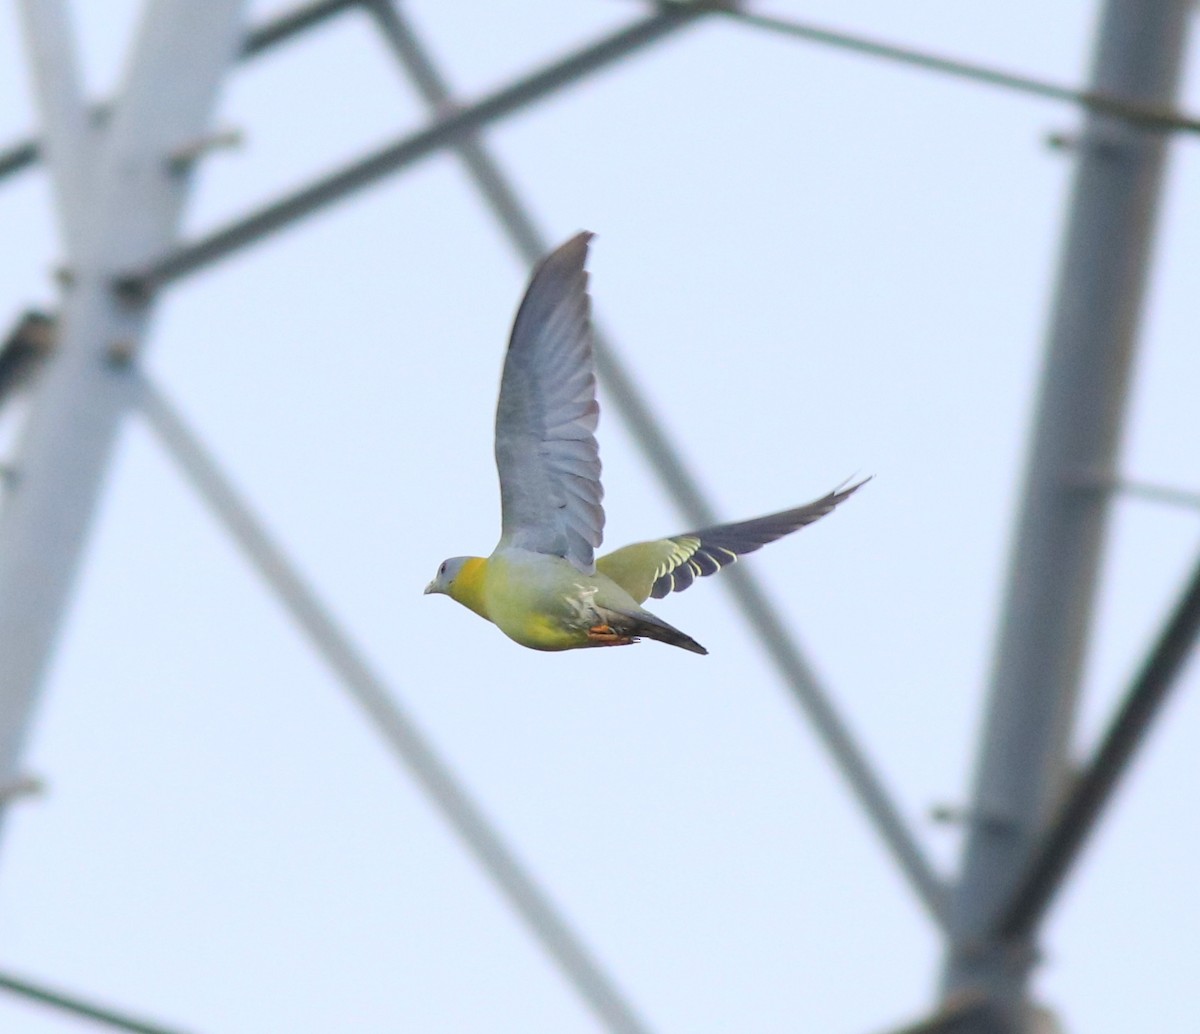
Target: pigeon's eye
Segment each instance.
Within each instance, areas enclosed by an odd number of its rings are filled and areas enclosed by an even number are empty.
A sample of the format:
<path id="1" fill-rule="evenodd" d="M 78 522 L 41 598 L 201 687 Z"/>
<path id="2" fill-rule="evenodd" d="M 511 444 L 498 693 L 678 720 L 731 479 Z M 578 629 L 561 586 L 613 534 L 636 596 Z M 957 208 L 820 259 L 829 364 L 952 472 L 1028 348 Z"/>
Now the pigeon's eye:
<path id="1" fill-rule="evenodd" d="M 439 568 L 438 572 L 439 576 L 445 575 L 447 568 L 447 563 L 443 561 Z"/>

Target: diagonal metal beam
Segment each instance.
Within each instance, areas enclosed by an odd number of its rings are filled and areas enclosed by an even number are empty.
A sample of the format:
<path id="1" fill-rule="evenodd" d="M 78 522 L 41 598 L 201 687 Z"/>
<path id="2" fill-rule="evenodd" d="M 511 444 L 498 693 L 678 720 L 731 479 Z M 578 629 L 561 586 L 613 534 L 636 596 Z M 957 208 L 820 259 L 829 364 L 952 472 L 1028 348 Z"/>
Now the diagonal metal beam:
<path id="1" fill-rule="evenodd" d="M 868 37 L 831 30 L 814 24 L 749 11 L 742 7 L 729 6 L 722 11 L 727 17 L 762 29 L 831 47 L 1035 96 L 1072 103 L 1094 112 L 1114 116 L 1146 128 L 1200 133 L 1200 120 L 1164 104 L 1143 103 L 1096 90 L 1081 90 L 1038 78 L 948 57 L 924 50 L 899 46 Z"/>
<path id="2" fill-rule="evenodd" d="M 147 292 L 226 256 L 449 145 L 466 135 L 493 123 L 569 84 L 594 72 L 689 25 L 709 9 L 698 4 L 694 9 L 670 9 L 654 14 L 488 96 L 475 104 L 442 116 L 426 128 L 375 151 L 337 172 L 327 175 L 251 215 L 124 274 L 122 284 L 133 296 L 144 296 Z"/>
<path id="3" fill-rule="evenodd" d="M 34 139 L 25 139 L 9 145 L 0 151 L 0 179 L 34 165 L 41 158 L 40 143 Z"/>
<path id="4" fill-rule="evenodd" d="M 396 755 L 403 762 L 560 969 L 608 1029 L 621 1034 L 644 1034 L 649 1030 L 593 954 L 559 914 L 556 907 L 467 792 L 324 604 L 296 569 L 169 401 L 148 380 L 138 377 L 137 404 L 165 448 L 236 543 Z"/>
<path id="5" fill-rule="evenodd" d="M 360 5 L 361 0 L 314 0 L 267 21 L 249 31 L 242 43 L 238 57 L 244 59 L 256 56 L 322 23 L 336 15 Z"/>
<path id="6" fill-rule="evenodd" d="M 263 53 L 305 31 L 346 10 L 359 7 L 363 0 L 316 0 L 267 21 L 247 33 L 236 56 L 243 60 Z M 42 156 L 42 142 L 36 138 L 28 138 L 8 145 L 0 150 L 0 179 L 36 164 Z M 89 107 L 89 117 L 94 121 L 102 121 L 108 108 L 105 104 Z"/>
<path id="7" fill-rule="evenodd" d="M 171 1028 L 109 1008 L 47 986 L 8 973 L 0 972 L 0 989 L 71 1015 L 92 1021 L 106 1027 L 134 1034 L 185 1034 L 176 1028 Z"/>
<path id="8" fill-rule="evenodd" d="M 939 924 L 945 919 L 946 891 L 886 789 L 757 582 L 745 569 L 735 568 L 726 573 L 727 582 L 754 632 L 775 663 L 794 699 L 805 713 L 927 910 Z M 607 338 L 597 330 L 595 343 L 598 371 L 607 391 L 654 469 L 687 519 L 699 526 L 716 523 L 715 512 Z M 466 135 L 453 145 L 524 261 L 531 266 L 549 250 L 547 239 L 538 229 L 504 173 L 474 135 Z M 450 88 L 403 15 L 390 0 L 367 0 L 385 37 L 433 110 L 452 109 L 455 103 Z"/>
<path id="9" fill-rule="evenodd" d="M 1045 833 L 997 924 L 998 935 L 1004 938 L 1022 937 L 1038 924 L 1077 859 L 1170 690 L 1175 686 L 1200 633 L 1200 560 L 1155 645 L 1143 663 L 1123 703 L 1094 754 L 1075 783 L 1054 824 Z"/>
<path id="10" fill-rule="evenodd" d="M 452 146 L 494 214 L 507 233 L 517 253 L 526 264 L 531 264 L 548 251 L 544 237 L 533 224 L 526 208 L 505 176 L 480 143 L 477 130 L 459 136 Z M 446 82 L 415 34 L 407 19 L 391 0 L 362 0 L 364 8 L 374 17 L 383 38 L 400 65 L 404 68 L 432 112 L 454 111 L 459 107 Z"/>

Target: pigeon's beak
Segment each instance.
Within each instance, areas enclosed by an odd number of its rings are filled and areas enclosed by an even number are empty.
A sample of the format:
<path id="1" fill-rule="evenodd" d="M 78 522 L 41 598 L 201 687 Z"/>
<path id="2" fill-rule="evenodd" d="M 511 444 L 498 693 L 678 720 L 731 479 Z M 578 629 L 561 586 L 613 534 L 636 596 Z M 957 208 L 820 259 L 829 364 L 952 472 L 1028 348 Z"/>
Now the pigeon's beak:
<path id="1" fill-rule="evenodd" d="M 436 592 L 435 582 L 431 581 L 425 588 L 423 594 L 427 595 Z"/>

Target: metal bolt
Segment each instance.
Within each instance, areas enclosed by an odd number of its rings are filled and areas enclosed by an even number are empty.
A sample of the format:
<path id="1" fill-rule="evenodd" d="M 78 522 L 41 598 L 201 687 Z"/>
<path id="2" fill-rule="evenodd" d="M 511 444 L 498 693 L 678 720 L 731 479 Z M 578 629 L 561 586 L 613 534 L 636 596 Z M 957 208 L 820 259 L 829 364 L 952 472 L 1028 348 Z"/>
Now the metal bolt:
<path id="1" fill-rule="evenodd" d="M 148 302 L 153 290 L 145 279 L 135 276 L 122 276 L 115 279 L 112 283 L 112 288 L 123 302 L 132 305 L 142 305 Z"/>
<path id="2" fill-rule="evenodd" d="M 970 823 L 996 831 L 1002 832 L 1012 829 L 1014 824 L 1011 818 L 999 812 L 979 811 L 962 806 L 945 803 L 938 803 L 929 808 L 929 819 L 935 823 L 951 825 L 960 825 Z"/>
<path id="3" fill-rule="evenodd" d="M 125 367 L 131 364 L 136 354 L 136 343 L 129 339 L 118 339 L 110 344 L 107 353 L 107 357 L 110 364 L 116 367 Z"/>
<path id="4" fill-rule="evenodd" d="M 177 147 L 169 153 L 167 160 L 168 169 L 175 174 L 186 172 L 203 156 L 213 151 L 238 148 L 244 143 L 244 132 L 235 126 L 218 130 L 186 142 Z"/>
<path id="5" fill-rule="evenodd" d="M 941 803 L 931 806 L 928 813 L 930 821 L 944 825 L 953 825 L 965 823 L 967 816 L 967 811 L 963 807 L 946 803 Z"/>
<path id="6" fill-rule="evenodd" d="M 17 798 L 39 796 L 45 791 L 45 783 L 40 777 L 25 775 L 18 778 L 9 783 L 0 785 L 0 803 L 7 803 Z"/>
<path id="7" fill-rule="evenodd" d="M 1044 139 L 1045 146 L 1050 150 L 1059 151 L 1071 151 L 1077 149 L 1079 139 L 1076 134 L 1064 131 L 1054 131 L 1046 135 Z"/>

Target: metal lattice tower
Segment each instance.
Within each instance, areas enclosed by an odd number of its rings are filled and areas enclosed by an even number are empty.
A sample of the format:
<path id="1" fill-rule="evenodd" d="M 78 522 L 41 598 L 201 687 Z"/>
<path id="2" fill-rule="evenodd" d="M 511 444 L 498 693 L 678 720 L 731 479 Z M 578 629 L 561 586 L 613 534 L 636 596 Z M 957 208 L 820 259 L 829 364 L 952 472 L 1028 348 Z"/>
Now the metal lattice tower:
<path id="1" fill-rule="evenodd" d="M 22 0 L 21 9 L 40 122 L 36 137 L 0 150 L 0 177 L 40 165 L 51 180 L 64 253 L 57 312 L 19 325 L 0 359 L 0 393 L 29 386 L 29 410 L 6 479 L 0 526 L 0 782 L 10 800 L 29 787 L 21 761 L 30 722 L 62 626 L 118 431 L 129 414 L 140 416 L 376 728 L 606 1029 L 627 1032 L 655 1029 L 551 899 L 271 534 L 164 392 L 144 374 L 139 360 L 159 299 L 174 284 L 439 151 L 455 153 L 521 259 L 530 264 L 550 249 L 527 206 L 481 139 L 481 131 L 557 91 L 703 22 L 727 21 L 1080 106 L 1085 114 L 1040 391 L 960 875 L 942 877 L 751 570 L 725 574 L 771 665 L 813 727 L 946 946 L 941 997 L 914 1033 L 1025 1034 L 1045 1028 L 1028 990 L 1043 920 L 1188 654 L 1200 624 L 1200 567 L 1194 574 L 1092 757 L 1074 775 L 1068 771 L 1070 744 L 1112 493 L 1122 487 L 1117 458 L 1167 155 L 1173 135 L 1200 130 L 1200 122 L 1175 110 L 1188 32 L 1189 4 L 1106 0 L 1088 87 L 1076 89 L 756 13 L 734 3 L 664 3 L 630 11 L 629 25 L 470 104 L 459 104 L 400 5 L 387 0 L 319 0 L 244 33 L 239 0 L 147 0 L 122 90 L 101 108 L 84 95 L 65 0 Z M 212 126 L 215 97 L 230 69 L 352 10 L 365 11 L 433 113 L 428 124 L 224 227 L 190 239 L 180 232 L 194 166 L 223 141 Z M 718 518 L 634 377 L 602 336 L 596 342 L 603 389 L 679 508 L 696 526 Z M 7 975 L 0 987 L 120 1030 L 164 1029 Z"/>

